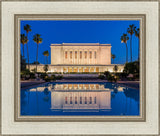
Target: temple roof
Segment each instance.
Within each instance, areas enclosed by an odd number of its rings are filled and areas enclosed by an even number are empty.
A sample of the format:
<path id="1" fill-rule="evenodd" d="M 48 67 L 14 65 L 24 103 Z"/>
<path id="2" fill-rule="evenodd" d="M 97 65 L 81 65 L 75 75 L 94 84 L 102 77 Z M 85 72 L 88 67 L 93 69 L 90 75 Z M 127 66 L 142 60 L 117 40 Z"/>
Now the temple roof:
<path id="1" fill-rule="evenodd" d="M 111 46 L 111 44 L 107 44 L 93 43 L 63 43 L 61 44 L 51 44 L 51 46 Z"/>

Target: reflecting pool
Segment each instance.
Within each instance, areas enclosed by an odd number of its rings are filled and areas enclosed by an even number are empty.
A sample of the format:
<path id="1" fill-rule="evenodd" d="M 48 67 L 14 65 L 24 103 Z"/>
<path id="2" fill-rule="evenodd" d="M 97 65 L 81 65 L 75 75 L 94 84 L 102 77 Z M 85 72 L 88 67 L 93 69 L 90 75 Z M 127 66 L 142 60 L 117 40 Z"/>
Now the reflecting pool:
<path id="1" fill-rule="evenodd" d="M 94 115 L 101 116 L 110 116 L 108 115 L 117 116 L 139 116 L 139 90 L 134 89 L 112 83 L 76 83 L 59 83 L 47 83 L 34 87 L 26 89 L 21 89 L 21 115 L 31 115 L 42 116 L 46 115 L 55 116 L 72 116 L 76 115 L 83 116 L 96 116 Z"/>

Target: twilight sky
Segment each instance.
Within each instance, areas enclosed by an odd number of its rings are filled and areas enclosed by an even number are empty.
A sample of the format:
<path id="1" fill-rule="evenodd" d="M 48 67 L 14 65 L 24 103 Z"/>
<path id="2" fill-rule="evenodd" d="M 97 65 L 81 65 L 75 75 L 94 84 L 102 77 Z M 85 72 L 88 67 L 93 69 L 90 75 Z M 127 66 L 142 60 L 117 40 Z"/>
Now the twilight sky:
<path id="1" fill-rule="evenodd" d="M 124 64 L 126 60 L 126 49 L 125 44 L 121 43 L 120 38 L 122 34 L 127 32 L 127 29 L 130 24 L 134 24 L 138 29 L 139 27 L 139 21 L 86 21 L 77 21 L 79 20 L 71 21 L 67 20 L 65 21 L 61 20 L 57 21 L 38 21 L 33 20 L 33 21 L 28 20 L 26 21 L 21 21 L 21 34 L 26 34 L 25 30 L 24 32 L 24 27 L 27 23 L 31 26 L 32 32 L 29 32 L 28 39 L 29 37 L 29 41 L 28 43 L 29 49 L 30 63 L 36 61 L 36 51 L 37 47 L 35 42 L 33 40 L 33 35 L 38 34 L 36 33 L 40 34 L 43 39 L 43 41 L 39 46 L 39 52 L 38 61 L 43 64 L 44 63 L 44 59 L 43 52 L 47 50 L 48 50 L 50 54 L 50 44 L 53 43 L 102 43 L 100 44 L 108 43 L 112 45 L 111 52 L 116 55 L 116 57 L 114 61 L 115 64 Z M 133 34 L 132 43 L 132 51 L 133 57 L 132 55 L 133 61 L 138 59 L 138 40 Z M 130 41 L 128 41 L 128 59 L 130 62 Z M 25 56 L 27 59 L 26 45 L 25 47 Z M 49 57 L 49 65 L 50 63 L 50 55 Z"/>

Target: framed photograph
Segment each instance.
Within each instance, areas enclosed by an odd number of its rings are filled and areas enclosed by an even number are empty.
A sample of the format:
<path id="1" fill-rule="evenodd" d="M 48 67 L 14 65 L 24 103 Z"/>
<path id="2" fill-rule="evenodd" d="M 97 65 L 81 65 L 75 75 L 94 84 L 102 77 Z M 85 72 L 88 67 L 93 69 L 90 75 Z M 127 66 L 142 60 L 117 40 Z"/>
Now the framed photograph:
<path id="1" fill-rule="evenodd" d="M 54 1 L 56 0 L 42 1 L 38 0 L 14 1 L 7 0 L 1 2 L 1 67 L 2 71 L 1 78 L 1 135 L 80 135 L 150 135 L 158 136 L 160 133 L 159 122 L 159 108 L 160 104 L 159 97 L 159 1 L 113 1 L 107 0 L 103 1 Z"/>

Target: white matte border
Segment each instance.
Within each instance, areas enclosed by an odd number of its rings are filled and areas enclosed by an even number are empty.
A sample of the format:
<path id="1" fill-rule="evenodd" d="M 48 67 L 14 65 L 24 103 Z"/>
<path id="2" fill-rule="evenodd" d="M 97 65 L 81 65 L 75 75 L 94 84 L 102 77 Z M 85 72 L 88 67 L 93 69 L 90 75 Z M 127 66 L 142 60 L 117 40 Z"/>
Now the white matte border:
<path id="1" fill-rule="evenodd" d="M 2 134 L 144 134 L 158 134 L 158 28 L 158 2 L 2 2 Z M 14 122 L 14 58 L 14 14 L 146 14 L 146 21 L 147 19 L 146 28 L 146 62 L 147 66 L 146 71 L 146 86 L 146 122 L 40 122 Z"/>

